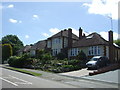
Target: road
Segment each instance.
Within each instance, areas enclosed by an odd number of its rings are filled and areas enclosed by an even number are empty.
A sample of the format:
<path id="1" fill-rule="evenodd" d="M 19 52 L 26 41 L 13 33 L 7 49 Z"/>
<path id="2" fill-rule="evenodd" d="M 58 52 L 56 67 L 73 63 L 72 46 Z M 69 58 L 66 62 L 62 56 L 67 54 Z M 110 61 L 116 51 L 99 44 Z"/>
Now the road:
<path id="1" fill-rule="evenodd" d="M 2 73 L 0 75 L 0 80 L 2 80 L 2 88 L 77 88 L 77 87 L 70 85 L 62 83 L 56 82 L 57 81 L 48 80 L 33 76 L 29 75 L 14 71 L 2 68 L 1 67 L 0 70 L 2 69 Z"/>
<path id="2" fill-rule="evenodd" d="M 83 88 L 80 90 L 92 90 L 88 88 L 119 88 L 118 87 L 118 85 L 111 84 L 103 82 L 99 82 L 90 80 L 78 79 L 80 78 L 72 79 L 68 77 L 60 76 L 55 77 L 57 76 L 53 74 L 54 78 L 60 79 L 62 80 L 56 81 L 52 80 L 52 77 L 51 79 L 38 77 L 33 76 L 29 75 L 14 71 L 10 70 L 4 68 L 0 68 L 0 72 L 1 70 L 2 69 L 2 73 L 0 73 L 0 80 L 2 80 L 2 88 Z M 97 89 L 93 89 L 95 90 Z"/>

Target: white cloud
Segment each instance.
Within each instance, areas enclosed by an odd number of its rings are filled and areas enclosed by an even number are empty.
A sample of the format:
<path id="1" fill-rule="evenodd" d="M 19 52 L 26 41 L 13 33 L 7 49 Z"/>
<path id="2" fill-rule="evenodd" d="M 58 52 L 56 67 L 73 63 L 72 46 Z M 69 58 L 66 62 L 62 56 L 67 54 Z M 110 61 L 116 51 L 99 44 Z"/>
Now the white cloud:
<path id="1" fill-rule="evenodd" d="M 99 14 L 105 16 L 110 16 L 114 19 L 118 19 L 118 3 L 120 0 L 92 0 L 92 3 L 84 3 L 83 6 L 87 6 L 88 8 L 88 12 L 91 14 Z"/>
<path id="2" fill-rule="evenodd" d="M 9 22 L 14 23 L 22 23 L 22 21 L 21 20 L 11 19 L 13 18 L 9 19 Z"/>
<path id="3" fill-rule="evenodd" d="M 104 39 L 108 41 L 108 32 L 103 31 L 99 33 Z M 116 40 L 118 39 L 118 33 L 114 32 L 113 33 L 113 39 Z"/>
<path id="4" fill-rule="evenodd" d="M 6 7 L 10 8 L 14 8 L 14 6 L 15 5 L 11 4 Z"/>
<path id="5" fill-rule="evenodd" d="M 21 19 L 19 22 L 20 23 L 22 23 Z"/>
<path id="6" fill-rule="evenodd" d="M 55 34 L 61 31 L 57 28 L 52 28 L 48 30 L 52 33 L 50 34 Z"/>
<path id="7" fill-rule="evenodd" d="M 13 23 L 17 23 L 18 21 L 14 19 L 9 19 L 9 22 Z"/>
<path id="8" fill-rule="evenodd" d="M 108 41 L 108 32 L 103 31 L 102 30 L 99 34 L 106 40 Z M 118 39 L 118 35 L 120 38 L 120 34 L 119 34 L 115 32 L 113 32 L 113 39 L 116 40 Z M 79 30 L 77 30 L 73 28 L 72 29 L 72 33 L 73 33 L 79 37 Z M 92 33 L 93 32 L 87 32 L 83 30 L 83 32 L 86 36 Z"/>
<path id="9" fill-rule="evenodd" d="M 30 38 L 29 35 L 25 35 L 26 40 L 27 39 Z"/>
<path id="10" fill-rule="evenodd" d="M 39 17 L 40 16 L 36 15 L 31 16 L 33 17 L 33 20 L 39 19 Z"/>
<path id="11" fill-rule="evenodd" d="M 49 37 L 49 34 L 45 33 L 42 33 L 43 36 L 48 37 Z"/>
<path id="12" fill-rule="evenodd" d="M 61 31 L 62 30 L 64 29 L 59 30 L 61 29 L 56 28 L 52 28 L 50 29 L 49 30 L 50 33 L 49 34 L 47 33 L 42 33 L 43 36 L 48 37 L 53 35 Z M 77 30 L 73 28 L 70 29 L 72 29 L 72 33 L 73 33 L 78 36 L 79 36 L 79 30 Z M 92 32 L 87 32 L 83 31 L 83 32 L 86 36 L 90 34 Z"/>

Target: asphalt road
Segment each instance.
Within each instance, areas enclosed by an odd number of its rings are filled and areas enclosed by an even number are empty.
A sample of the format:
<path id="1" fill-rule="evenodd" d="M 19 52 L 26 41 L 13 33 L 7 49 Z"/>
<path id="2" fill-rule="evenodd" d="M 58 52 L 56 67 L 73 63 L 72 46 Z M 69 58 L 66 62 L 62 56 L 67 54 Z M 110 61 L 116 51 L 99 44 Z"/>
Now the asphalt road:
<path id="1" fill-rule="evenodd" d="M 2 88 L 83 88 L 78 90 L 91 90 L 90 87 L 93 90 L 97 90 L 95 89 L 92 88 L 108 88 L 110 89 L 108 90 L 110 90 L 111 87 L 112 89 L 113 90 L 113 88 L 118 88 L 118 85 L 111 84 L 103 82 L 99 82 L 90 80 L 86 80 L 78 78 L 72 79 L 68 77 L 61 76 L 57 76 L 53 74 L 53 76 L 53 77 L 50 77 L 48 78 L 41 77 L 37 77 L 29 75 L 14 71 L 3 68 L 0 67 L 0 72 L 2 68 L 2 73 L 0 73 L 0 80 L 2 80 Z M 55 78 L 59 79 L 58 78 L 62 80 L 53 81 L 55 80 L 53 79 L 52 81 L 52 78 L 54 77 Z M 52 75 L 47 75 L 50 76 Z"/>
<path id="2" fill-rule="evenodd" d="M 2 69 L 2 73 L 0 75 L 0 80 L 2 80 L 2 88 L 77 88 L 77 87 L 70 85 L 62 83 L 56 82 L 57 81 L 48 80 L 33 76 L 29 75 L 14 71 L 2 68 L 1 67 L 0 69 Z"/>

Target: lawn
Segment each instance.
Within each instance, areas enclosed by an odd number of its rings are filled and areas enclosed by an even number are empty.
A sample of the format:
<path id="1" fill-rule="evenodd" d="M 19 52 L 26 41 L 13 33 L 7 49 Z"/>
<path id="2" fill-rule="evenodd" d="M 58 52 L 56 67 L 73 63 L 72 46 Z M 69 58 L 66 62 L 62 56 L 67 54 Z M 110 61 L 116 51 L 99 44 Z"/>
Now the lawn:
<path id="1" fill-rule="evenodd" d="M 35 76 L 41 76 L 43 74 L 38 73 L 25 70 L 17 68 L 11 67 L 3 67 L 5 68 L 17 71 L 28 74 Z"/>

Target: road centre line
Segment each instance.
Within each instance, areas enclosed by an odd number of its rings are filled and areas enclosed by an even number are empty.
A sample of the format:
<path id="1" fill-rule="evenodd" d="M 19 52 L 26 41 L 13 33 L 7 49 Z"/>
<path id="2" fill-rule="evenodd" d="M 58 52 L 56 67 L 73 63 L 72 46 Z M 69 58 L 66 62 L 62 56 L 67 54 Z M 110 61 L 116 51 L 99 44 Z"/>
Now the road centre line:
<path id="1" fill-rule="evenodd" d="M 1 79 L 15 86 L 19 86 L 18 85 L 8 80 L 1 77 L 0 78 Z"/>
<path id="2" fill-rule="evenodd" d="M 8 75 L 11 77 L 24 82 L 29 84 L 33 84 L 32 83 L 19 78 L 15 77 L 11 75 Z"/>

